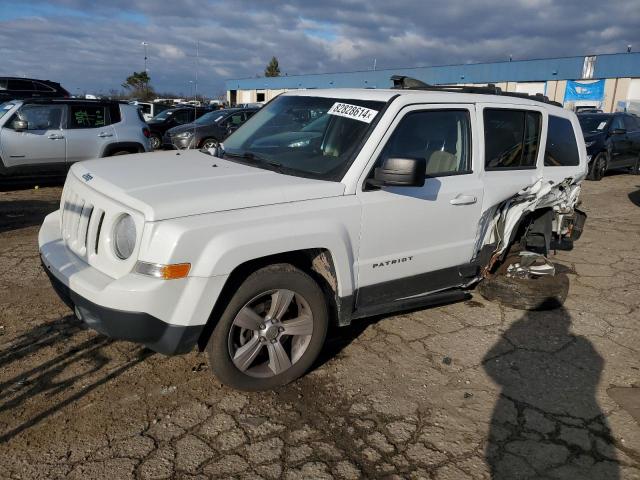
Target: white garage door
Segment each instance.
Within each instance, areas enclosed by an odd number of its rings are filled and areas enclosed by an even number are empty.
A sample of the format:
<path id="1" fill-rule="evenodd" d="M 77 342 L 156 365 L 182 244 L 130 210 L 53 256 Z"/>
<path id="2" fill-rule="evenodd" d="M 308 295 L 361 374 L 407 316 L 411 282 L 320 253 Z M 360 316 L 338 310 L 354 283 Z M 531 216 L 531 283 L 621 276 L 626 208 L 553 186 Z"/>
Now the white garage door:
<path id="1" fill-rule="evenodd" d="M 521 83 L 516 83 L 516 92 L 521 93 L 526 93 L 531 95 L 538 94 L 545 94 L 545 86 L 546 82 L 525 82 Z"/>
<path id="2" fill-rule="evenodd" d="M 640 101 L 640 79 L 631 79 L 631 80 L 628 92 L 627 99 L 630 100 Z"/>

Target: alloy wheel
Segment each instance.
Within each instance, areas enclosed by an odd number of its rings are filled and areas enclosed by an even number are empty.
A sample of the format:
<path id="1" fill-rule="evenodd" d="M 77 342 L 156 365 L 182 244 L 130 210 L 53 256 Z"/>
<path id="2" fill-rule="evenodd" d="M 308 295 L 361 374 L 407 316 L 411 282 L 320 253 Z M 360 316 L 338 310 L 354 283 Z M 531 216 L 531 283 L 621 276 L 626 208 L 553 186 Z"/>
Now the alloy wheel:
<path id="1" fill-rule="evenodd" d="M 306 299 L 299 294 L 290 290 L 279 289 L 262 293 L 245 304 L 235 316 L 228 337 L 228 349 L 230 357 L 237 369 L 250 376 L 266 378 L 283 373 L 299 360 L 308 348 L 313 332 L 313 314 Z"/>

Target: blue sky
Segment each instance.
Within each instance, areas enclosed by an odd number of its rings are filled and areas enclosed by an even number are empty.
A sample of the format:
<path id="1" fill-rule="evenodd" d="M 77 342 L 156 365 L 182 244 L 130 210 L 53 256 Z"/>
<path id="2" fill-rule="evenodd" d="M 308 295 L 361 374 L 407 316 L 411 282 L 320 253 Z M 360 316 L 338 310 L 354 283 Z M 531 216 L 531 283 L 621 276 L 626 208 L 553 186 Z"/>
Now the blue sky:
<path id="1" fill-rule="evenodd" d="M 505 60 L 511 55 L 516 59 L 622 52 L 629 43 L 640 49 L 640 3 L 636 0 L 482 0 L 438 2 L 430 0 L 316 0 L 312 2 L 304 0 L 174 0 L 170 2 L 151 0 L 114 0 L 97 2 L 86 0 L 32 1 L 0 0 L 0 75 L 28 76 L 59 81 L 71 92 L 105 93 L 117 89 L 130 73 L 144 68 L 143 41 L 148 43 L 148 66 L 153 85 L 160 92 L 187 93 L 195 76 L 195 44 L 199 41 L 198 85 L 201 92 L 214 97 L 223 91 L 225 79 L 262 75 L 266 64 L 273 54 L 278 57 L 283 73 L 295 74 L 369 69 L 375 58 L 378 68 L 385 68 Z"/>

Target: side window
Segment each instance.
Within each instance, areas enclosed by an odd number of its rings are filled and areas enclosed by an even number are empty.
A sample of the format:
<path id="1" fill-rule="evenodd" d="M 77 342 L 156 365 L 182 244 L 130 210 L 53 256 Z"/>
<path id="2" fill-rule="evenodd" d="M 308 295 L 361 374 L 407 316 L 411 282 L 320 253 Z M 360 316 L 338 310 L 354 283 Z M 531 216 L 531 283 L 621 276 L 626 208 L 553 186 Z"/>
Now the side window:
<path id="1" fill-rule="evenodd" d="M 28 125 L 28 130 L 42 130 L 59 129 L 62 117 L 64 107 L 61 105 L 25 105 L 17 112 L 17 116 L 22 120 L 27 121 Z"/>
<path id="2" fill-rule="evenodd" d="M 69 117 L 68 128 L 73 129 L 101 128 L 107 125 L 105 107 L 101 105 L 69 105 Z"/>
<path id="3" fill-rule="evenodd" d="M 424 158 L 427 162 L 426 172 L 428 176 L 434 176 L 471 173 L 471 156 L 470 152 L 471 140 L 470 118 L 468 110 L 431 110 L 410 112 L 402 119 L 389 139 L 377 161 L 377 165 L 381 165 L 387 158 Z"/>
<path id="4" fill-rule="evenodd" d="M 8 89 L 16 91 L 34 91 L 35 89 L 32 81 L 28 80 L 14 79 L 10 79 L 8 82 Z"/>
<path id="5" fill-rule="evenodd" d="M 244 114 L 240 113 L 236 113 L 236 114 L 231 115 L 227 121 L 229 126 L 238 126 L 242 124 L 243 120 Z"/>
<path id="6" fill-rule="evenodd" d="M 108 106 L 109 115 L 107 119 L 107 124 L 113 124 L 117 123 L 121 121 L 121 115 L 120 106 L 117 104 L 112 104 Z"/>
<path id="7" fill-rule="evenodd" d="M 625 128 L 624 123 L 622 119 L 622 116 L 618 115 L 615 115 L 613 119 L 610 126 L 610 131 L 612 131 L 618 129 L 623 129 Z"/>
<path id="8" fill-rule="evenodd" d="M 540 139 L 541 125 L 541 113 L 532 111 L 500 109 L 485 109 L 483 114 L 484 122 L 485 148 L 485 170 L 499 170 L 535 168 Z"/>
<path id="9" fill-rule="evenodd" d="M 185 109 L 186 110 L 180 110 L 174 113 L 173 116 L 174 121 L 179 125 L 188 123 L 192 120 L 191 119 L 190 111 Z"/>
<path id="10" fill-rule="evenodd" d="M 7 79 L 0 79 L 0 90 L 7 90 L 8 84 L 8 83 Z"/>
<path id="11" fill-rule="evenodd" d="M 55 92 L 55 90 L 49 86 L 39 82 L 33 82 L 37 91 L 50 93 Z"/>
<path id="12" fill-rule="evenodd" d="M 544 163 L 545 166 L 575 166 L 579 165 L 579 155 L 572 123 L 567 119 L 549 115 L 547 139 L 545 150 Z"/>
<path id="13" fill-rule="evenodd" d="M 634 118 L 628 115 L 624 115 L 624 123 L 626 130 L 630 132 L 638 130 L 636 122 Z"/>

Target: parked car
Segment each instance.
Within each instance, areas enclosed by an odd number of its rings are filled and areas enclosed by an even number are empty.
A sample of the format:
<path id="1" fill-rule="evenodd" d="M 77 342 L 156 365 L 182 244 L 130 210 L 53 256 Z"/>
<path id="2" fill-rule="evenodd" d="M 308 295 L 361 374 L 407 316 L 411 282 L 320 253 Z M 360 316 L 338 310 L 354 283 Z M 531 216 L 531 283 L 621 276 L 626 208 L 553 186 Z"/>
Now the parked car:
<path id="1" fill-rule="evenodd" d="M 5 175 L 35 171 L 53 171 L 67 168 L 71 164 L 77 161 L 124 154 L 145 152 L 149 150 L 149 130 L 142 118 L 137 107 L 116 101 L 67 99 L 31 99 L 5 102 L 0 105 L 0 174 Z"/>
<path id="2" fill-rule="evenodd" d="M 156 150 L 162 147 L 171 147 L 170 143 L 163 145 L 162 138 L 168 129 L 193 122 L 194 120 L 211 111 L 209 108 L 205 108 L 185 106 L 168 108 L 161 112 L 148 121 L 147 123 L 151 132 L 150 139 L 151 147 Z"/>
<path id="3" fill-rule="evenodd" d="M 46 80 L 12 77 L 0 77 L 0 103 L 10 100 L 36 98 L 70 98 L 70 93 L 58 83 Z"/>
<path id="4" fill-rule="evenodd" d="M 202 116 L 191 123 L 172 128 L 168 130 L 163 138 L 162 144 L 171 144 L 178 149 L 197 148 L 213 148 L 247 121 L 251 116 L 257 112 L 257 109 L 225 109 L 212 111 Z"/>
<path id="5" fill-rule="evenodd" d="M 143 117 L 146 122 L 150 120 L 161 112 L 170 108 L 172 106 L 167 104 L 154 102 L 148 102 L 132 101 L 130 103 L 139 107 L 142 112 Z"/>
<path id="6" fill-rule="evenodd" d="M 640 174 L 640 118 L 636 115 L 625 113 L 587 113 L 578 115 L 587 150 L 589 165 L 589 180 L 600 181 L 608 170 L 624 168 L 629 170 L 636 175 Z"/>
<path id="7" fill-rule="evenodd" d="M 223 383 L 245 390 L 269 389 L 295 380 L 311 366 L 321 351 L 330 321 L 342 327 L 363 317 L 465 298 L 465 290 L 499 268 L 512 247 L 526 251 L 530 259 L 543 260 L 553 241 L 575 240 L 585 218 L 575 208 L 588 164 L 576 114 L 553 104 L 515 96 L 446 92 L 426 89 L 341 89 L 291 91 L 278 96 L 215 149 L 216 156 L 205 150 L 167 151 L 154 156 L 110 162 L 84 162 L 73 166 L 67 178 L 60 209 L 46 217 L 39 233 L 40 256 L 56 290 L 87 325 L 111 337 L 138 342 L 164 354 L 184 353 L 197 346 L 208 354 L 212 371 Z M 547 298 L 543 279 L 528 280 L 531 294 Z M 310 136 L 304 127 L 325 117 L 321 136 Z M 79 204 L 90 204 L 98 214 L 82 214 Z M 526 261 L 515 270 L 518 275 L 535 262 Z M 287 142 L 264 141 L 278 135 L 287 136 Z"/>

